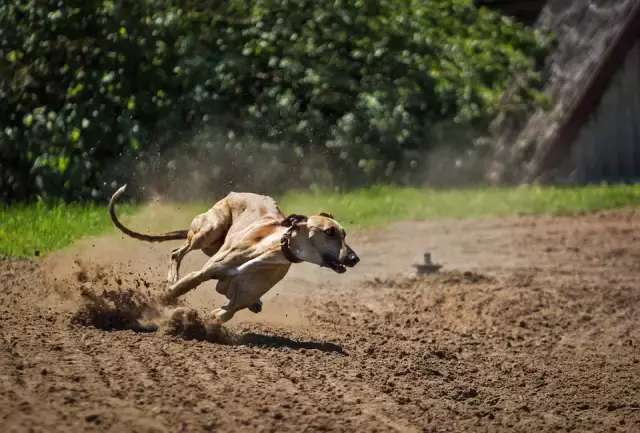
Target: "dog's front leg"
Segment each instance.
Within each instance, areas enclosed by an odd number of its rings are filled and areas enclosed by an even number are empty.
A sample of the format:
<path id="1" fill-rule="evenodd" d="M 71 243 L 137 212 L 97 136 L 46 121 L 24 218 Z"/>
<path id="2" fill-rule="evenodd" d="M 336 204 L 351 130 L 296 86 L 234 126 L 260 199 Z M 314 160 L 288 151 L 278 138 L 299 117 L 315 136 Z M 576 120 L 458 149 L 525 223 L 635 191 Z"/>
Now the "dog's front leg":
<path id="1" fill-rule="evenodd" d="M 262 303 L 259 298 L 281 279 L 285 275 L 289 268 L 288 262 L 283 266 L 280 258 L 271 252 L 267 252 L 236 267 L 234 271 L 236 276 L 227 283 L 225 294 L 229 299 L 228 304 L 216 309 L 212 312 L 213 319 L 219 323 L 223 323 L 231 319 L 236 312 L 244 308 L 248 308 L 255 313 L 262 311 Z"/>
<path id="2" fill-rule="evenodd" d="M 203 282 L 210 279 L 219 278 L 225 275 L 225 270 L 228 270 L 229 266 L 224 261 L 214 262 L 209 261 L 201 270 L 192 272 L 186 275 L 181 279 L 170 287 L 166 294 L 161 298 L 161 302 L 165 304 L 172 304 L 176 302 L 177 298 L 185 294 L 196 287 Z"/>
<path id="3" fill-rule="evenodd" d="M 212 311 L 212 318 L 214 321 L 214 323 L 221 324 L 231 319 L 234 315 L 236 311 L 230 305 L 226 305 Z"/>
<path id="4" fill-rule="evenodd" d="M 186 254 L 191 250 L 191 244 L 192 243 L 188 242 L 181 247 L 174 249 L 171 254 L 168 275 L 167 280 L 170 285 L 177 282 L 179 277 L 179 273 L 181 262 Z"/>
<path id="5" fill-rule="evenodd" d="M 238 291 L 232 289 L 228 294 L 229 301 L 227 304 L 215 309 L 211 313 L 211 317 L 215 323 L 221 324 L 231 319 L 238 310 Z"/>
<path id="6" fill-rule="evenodd" d="M 262 310 L 263 304 L 261 300 L 259 298 L 256 302 L 248 307 L 246 308 L 250 309 L 248 310 L 256 314 L 260 313 Z"/>

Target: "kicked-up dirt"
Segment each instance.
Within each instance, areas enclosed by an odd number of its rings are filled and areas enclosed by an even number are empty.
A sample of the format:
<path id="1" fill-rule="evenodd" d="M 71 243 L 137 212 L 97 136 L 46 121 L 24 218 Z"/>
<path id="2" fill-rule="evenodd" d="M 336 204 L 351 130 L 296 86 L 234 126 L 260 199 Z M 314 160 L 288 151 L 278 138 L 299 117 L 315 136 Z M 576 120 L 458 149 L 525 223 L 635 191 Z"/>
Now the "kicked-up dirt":
<path id="1" fill-rule="evenodd" d="M 242 312 L 223 328 L 210 327 L 202 317 L 221 302 L 208 282 L 187 296 L 182 310 L 164 311 L 153 300 L 162 289 L 171 245 L 150 245 L 114 236 L 87 240 L 70 249 L 38 261 L 0 260 L 0 432 L 352 432 L 479 432 L 640 431 L 640 211 L 632 209 L 574 217 L 529 217 L 473 221 L 407 222 L 349 235 L 350 243 L 359 253 L 363 262 L 344 276 L 307 265 L 296 265 L 288 277 L 265 297 L 263 313 Z M 444 267 L 440 273 L 424 277 L 411 276 L 412 265 L 426 250 Z M 200 252 L 186 258 L 184 273 L 203 262 Z"/>

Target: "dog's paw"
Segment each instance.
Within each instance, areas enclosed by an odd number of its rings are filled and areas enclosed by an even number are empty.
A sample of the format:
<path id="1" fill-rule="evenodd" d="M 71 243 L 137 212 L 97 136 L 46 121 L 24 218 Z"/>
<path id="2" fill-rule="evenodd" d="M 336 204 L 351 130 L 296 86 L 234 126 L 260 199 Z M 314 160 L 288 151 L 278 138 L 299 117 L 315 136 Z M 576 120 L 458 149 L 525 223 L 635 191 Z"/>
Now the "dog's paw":
<path id="1" fill-rule="evenodd" d="M 214 323 L 218 324 L 222 324 L 232 318 L 234 314 L 234 311 L 230 311 L 225 308 L 217 308 L 210 313 L 210 320 Z"/>
<path id="2" fill-rule="evenodd" d="M 262 307 L 263 305 L 261 301 L 259 301 L 254 304 L 248 307 L 249 311 L 250 311 L 256 314 L 260 313 L 262 311 Z"/>
<path id="3" fill-rule="evenodd" d="M 171 335 L 178 336 L 185 339 L 205 340 L 207 333 L 205 324 L 198 314 L 197 311 L 189 308 L 179 307 L 170 312 L 167 323 L 166 322 L 165 332 Z"/>

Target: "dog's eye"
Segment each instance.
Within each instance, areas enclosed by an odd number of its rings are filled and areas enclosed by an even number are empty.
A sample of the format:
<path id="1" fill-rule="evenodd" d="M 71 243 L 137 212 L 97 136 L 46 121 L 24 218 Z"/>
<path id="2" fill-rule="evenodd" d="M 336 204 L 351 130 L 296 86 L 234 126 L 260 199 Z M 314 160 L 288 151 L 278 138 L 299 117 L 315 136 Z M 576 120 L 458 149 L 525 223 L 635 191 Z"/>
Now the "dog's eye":
<path id="1" fill-rule="evenodd" d="M 331 237 L 335 236 L 337 232 L 335 228 L 333 227 L 331 227 L 327 229 L 326 228 L 325 233 L 326 235 Z"/>

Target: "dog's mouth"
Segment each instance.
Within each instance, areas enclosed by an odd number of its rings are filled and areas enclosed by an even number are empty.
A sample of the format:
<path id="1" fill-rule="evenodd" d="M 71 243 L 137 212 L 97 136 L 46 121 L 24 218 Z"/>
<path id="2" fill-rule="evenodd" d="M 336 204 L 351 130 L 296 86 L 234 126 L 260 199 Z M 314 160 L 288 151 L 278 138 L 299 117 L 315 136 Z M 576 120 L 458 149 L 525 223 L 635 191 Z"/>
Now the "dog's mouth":
<path id="1" fill-rule="evenodd" d="M 330 268 L 337 273 L 343 273 L 347 271 L 346 266 L 335 260 L 326 260 L 325 258 L 325 262 L 324 264 L 325 266 Z"/>

